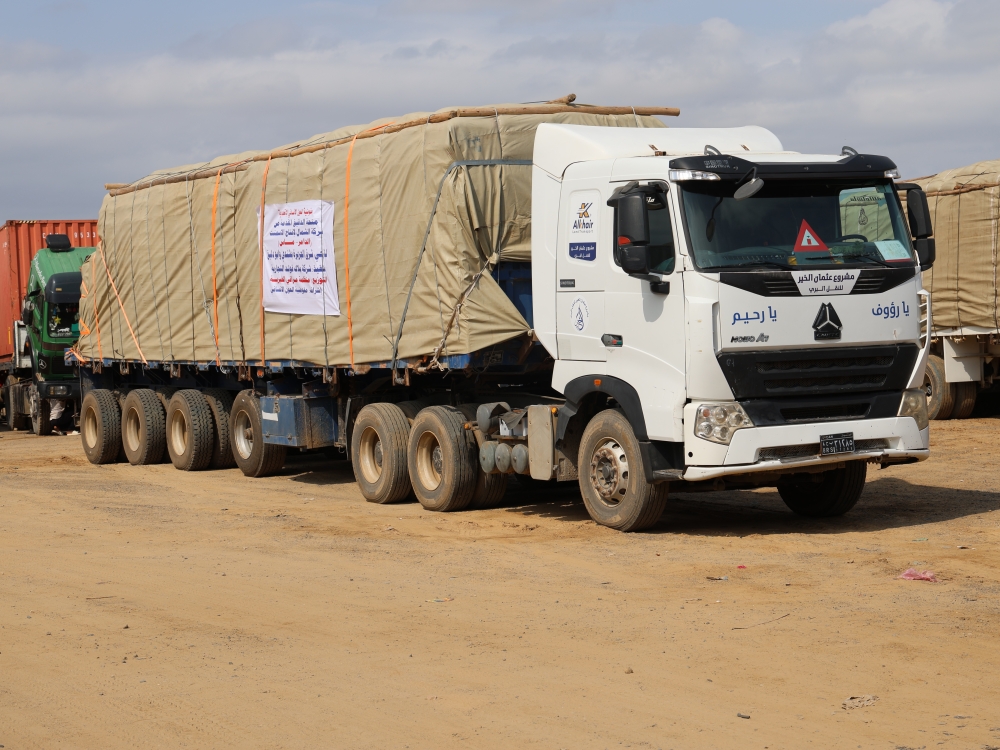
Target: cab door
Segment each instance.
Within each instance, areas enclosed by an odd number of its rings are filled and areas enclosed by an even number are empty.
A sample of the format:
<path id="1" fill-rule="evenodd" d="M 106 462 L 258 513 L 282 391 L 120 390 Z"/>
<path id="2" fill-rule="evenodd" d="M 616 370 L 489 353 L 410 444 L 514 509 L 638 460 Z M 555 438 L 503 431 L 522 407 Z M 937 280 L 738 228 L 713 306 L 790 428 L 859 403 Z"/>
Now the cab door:
<path id="1" fill-rule="evenodd" d="M 611 247 L 609 231 L 612 212 L 606 204 L 607 199 L 591 180 L 576 180 L 564 179 L 557 252 L 557 310 L 556 319 L 558 354 L 561 360 L 606 361 L 608 352 L 600 339 L 605 332 L 605 284 Z"/>
<path id="2" fill-rule="evenodd" d="M 686 337 L 682 258 L 678 252 L 677 217 L 676 207 L 666 182 L 652 180 L 644 162 L 644 170 L 626 176 L 644 185 L 654 184 L 663 188 L 647 199 L 649 222 L 649 254 L 652 277 L 660 279 L 654 286 L 650 280 L 633 277 L 625 273 L 614 254 L 609 255 L 602 271 L 605 282 L 607 348 L 607 373 L 626 381 L 636 389 L 641 401 L 649 439 L 683 442 L 683 406 L 686 398 L 685 381 L 685 345 Z M 612 209 L 611 225 L 604 228 L 610 242 L 618 233 L 614 226 L 615 217 Z"/>

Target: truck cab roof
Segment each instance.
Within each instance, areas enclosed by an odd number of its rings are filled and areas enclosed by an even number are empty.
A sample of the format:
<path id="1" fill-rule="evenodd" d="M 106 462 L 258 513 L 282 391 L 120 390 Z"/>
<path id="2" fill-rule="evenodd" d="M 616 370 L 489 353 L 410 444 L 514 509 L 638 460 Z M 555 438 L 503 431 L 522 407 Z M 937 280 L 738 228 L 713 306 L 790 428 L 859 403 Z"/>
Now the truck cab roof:
<path id="1" fill-rule="evenodd" d="M 894 169 L 895 165 L 887 158 L 853 154 L 805 154 L 784 150 L 780 141 L 772 132 L 757 125 L 732 128 L 687 128 L 643 129 L 586 126 L 543 123 L 537 128 L 533 156 L 533 164 L 560 180 L 569 166 L 576 162 L 659 156 L 670 158 L 669 168 L 715 170 L 714 166 L 701 160 L 717 158 L 706 154 L 706 147 L 711 146 L 722 155 L 727 155 L 746 165 L 773 165 L 779 169 L 767 171 L 786 171 L 789 166 L 814 164 L 830 165 L 830 171 L 840 172 L 850 162 L 850 172 L 863 170 L 881 175 L 885 170 Z M 722 171 L 737 170 L 734 163 Z"/>

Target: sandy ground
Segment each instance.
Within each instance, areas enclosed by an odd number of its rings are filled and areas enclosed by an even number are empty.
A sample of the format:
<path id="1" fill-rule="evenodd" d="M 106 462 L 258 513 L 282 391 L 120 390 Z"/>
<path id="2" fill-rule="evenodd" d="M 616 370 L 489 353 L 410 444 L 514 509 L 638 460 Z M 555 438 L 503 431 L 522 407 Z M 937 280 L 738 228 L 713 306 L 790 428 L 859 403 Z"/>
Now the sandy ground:
<path id="1" fill-rule="evenodd" d="M 627 536 L 591 524 L 573 487 L 541 496 L 509 492 L 507 508 L 433 515 L 412 504 L 373 506 L 362 501 L 348 466 L 300 456 L 278 477 L 249 481 L 236 470 L 188 475 L 170 467 L 90 466 L 76 437 L 40 437 L 0 431 L 0 746 L 7 748 L 428 748 L 473 747 L 607 748 L 978 748 L 1000 746 L 1000 542 L 999 419 L 990 417 L 932 425 L 933 459 L 916 467 L 872 468 L 859 506 L 845 518 L 815 523 L 792 516 L 773 491 L 677 495 L 654 532 Z M 936 572 L 939 583 L 897 580 L 911 566 Z M 872 706 L 844 709 L 851 696 L 878 696 Z"/>

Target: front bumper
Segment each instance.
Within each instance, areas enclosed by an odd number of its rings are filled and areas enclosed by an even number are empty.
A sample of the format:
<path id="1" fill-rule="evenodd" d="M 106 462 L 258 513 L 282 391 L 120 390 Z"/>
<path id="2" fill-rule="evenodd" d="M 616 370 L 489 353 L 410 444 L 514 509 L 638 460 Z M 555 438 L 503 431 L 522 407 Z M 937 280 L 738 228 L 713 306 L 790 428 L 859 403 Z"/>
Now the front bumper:
<path id="1" fill-rule="evenodd" d="M 910 417 L 895 417 L 886 419 L 856 420 L 747 428 L 736 431 L 729 446 L 718 446 L 715 456 L 718 465 L 688 465 L 682 478 L 691 482 L 725 476 L 766 471 L 792 471 L 802 468 L 862 459 L 874 462 L 901 462 L 914 459 L 923 460 L 929 457 L 929 427 L 918 431 L 916 421 Z M 850 454 L 819 455 L 820 435 L 853 432 L 858 451 Z M 706 442 L 691 435 L 688 440 Z"/>
<path id="2" fill-rule="evenodd" d="M 78 380 L 53 380 L 36 382 L 36 386 L 40 397 L 44 399 L 69 400 L 76 401 L 80 401 L 80 384 Z"/>

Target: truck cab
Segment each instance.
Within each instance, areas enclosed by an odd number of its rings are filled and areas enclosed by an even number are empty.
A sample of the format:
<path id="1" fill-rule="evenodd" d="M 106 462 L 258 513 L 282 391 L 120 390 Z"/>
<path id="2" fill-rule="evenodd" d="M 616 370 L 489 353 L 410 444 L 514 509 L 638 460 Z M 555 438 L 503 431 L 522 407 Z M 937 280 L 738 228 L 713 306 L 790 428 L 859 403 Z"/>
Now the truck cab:
<path id="1" fill-rule="evenodd" d="M 925 460 L 929 445 L 925 395 L 920 389 L 929 345 L 920 323 L 927 302 L 919 271 L 933 259 L 918 258 L 894 184 L 896 166 L 886 157 L 859 154 L 848 147 L 838 156 L 787 152 L 773 134 L 761 128 L 637 130 L 544 124 L 538 127 L 534 151 L 532 270 L 534 333 L 555 361 L 551 386 L 567 398 L 557 437 L 567 443 L 572 415 L 588 408 L 588 398 L 611 403 L 626 416 L 639 443 L 647 478 L 683 490 L 777 485 L 791 506 L 830 516 L 860 495 L 866 463 L 891 464 Z M 822 487 L 856 485 L 817 505 L 806 501 Z M 587 461 L 580 455 L 581 485 Z"/>
<path id="2" fill-rule="evenodd" d="M 20 321 L 15 322 L 16 366 L 7 381 L 4 392 L 8 423 L 11 428 L 22 428 L 30 424 L 32 431 L 39 435 L 50 434 L 53 424 L 66 412 L 68 417 L 75 414 L 80 400 L 80 382 L 73 367 L 65 362 L 64 353 L 79 337 L 79 306 L 82 278 L 79 268 L 95 248 L 72 248 L 68 235 L 50 233 L 46 238 L 47 247 L 39 250 L 32 260 L 26 295 L 22 302 Z"/>

